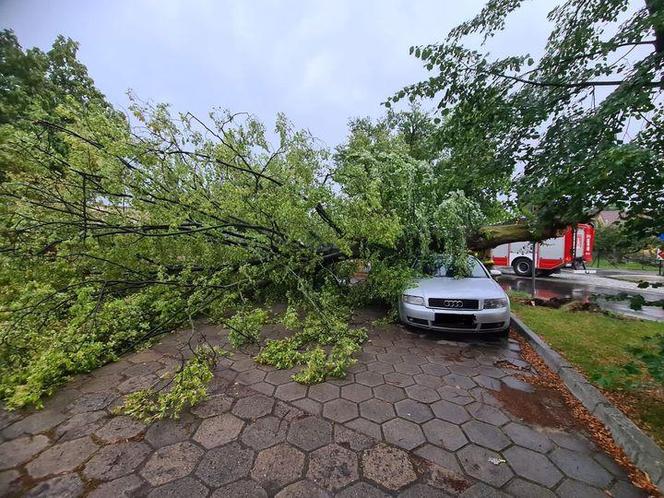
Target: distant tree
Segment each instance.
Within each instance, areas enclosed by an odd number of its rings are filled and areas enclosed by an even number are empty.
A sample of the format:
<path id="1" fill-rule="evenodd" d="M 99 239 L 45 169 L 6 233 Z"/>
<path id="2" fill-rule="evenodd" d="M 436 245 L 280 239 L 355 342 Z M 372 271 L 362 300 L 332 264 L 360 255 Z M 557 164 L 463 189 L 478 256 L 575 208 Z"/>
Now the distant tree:
<path id="1" fill-rule="evenodd" d="M 653 258 L 648 261 L 644 256 L 643 251 L 656 247 L 658 240 L 654 237 L 637 237 L 631 232 L 625 229 L 622 223 L 615 223 L 610 225 L 601 225 L 596 227 L 595 234 L 595 259 L 599 261 L 603 258 L 612 264 L 621 263 L 628 259 L 641 260 L 645 260 L 651 263 Z"/>
<path id="2" fill-rule="evenodd" d="M 615 205 L 627 216 L 626 228 L 646 236 L 661 232 L 664 218 L 664 120 L 662 94 L 664 87 L 664 1 L 646 0 L 642 7 L 629 14 L 630 0 L 570 0 L 562 2 L 547 15 L 554 26 L 540 61 L 526 53 L 495 59 L 489 52 L 490 39 L 508 26 L 508 16 L 522 5 L 522 0 L 489 0 L 478 16 L 453 29 L 443 43 L 410 48 L 432 74 L 429 79 L 405 88 L 387 101 L 387 107 L 404 98 L 434 100 L 441 124 L 438 140 L 441 148 L 447 150 L 457 178 L 466 178 L 468 182 L 494 177 L 500 185 L 514 177 L 506 191 L 515 193 L 518 207 L 529 223 L 498 228 L 487 231 L 504 241 L 547 238 L 566 225 L 587 221 L 607 205 Z M 470 38 L 482 40 L 480 51 L 467 47 Z"/>

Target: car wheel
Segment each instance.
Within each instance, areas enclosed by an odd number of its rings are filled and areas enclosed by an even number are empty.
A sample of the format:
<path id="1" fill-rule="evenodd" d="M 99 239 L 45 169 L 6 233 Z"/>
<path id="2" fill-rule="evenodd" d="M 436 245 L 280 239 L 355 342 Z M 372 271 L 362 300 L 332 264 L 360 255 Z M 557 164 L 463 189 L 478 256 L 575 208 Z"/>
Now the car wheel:
<path id="1" fill-rule="evenodd" d="M 524 258 L 520 258 L 513 261 L 512 266 L 514 271 L 516 275 L 521 276 L 528 276 L 532 275 L 532 264 L 531 260 Z"/>

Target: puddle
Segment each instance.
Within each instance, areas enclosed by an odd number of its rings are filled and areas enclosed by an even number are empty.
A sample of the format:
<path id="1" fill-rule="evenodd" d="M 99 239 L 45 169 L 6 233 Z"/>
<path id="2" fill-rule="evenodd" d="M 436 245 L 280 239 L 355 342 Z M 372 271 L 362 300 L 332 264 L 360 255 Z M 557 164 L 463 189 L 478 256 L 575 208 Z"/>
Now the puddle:
<path id="1" fill-rule="evenodd" d="M 580 284 L 574 281 L 556 281 L 549 279 L 536 279 L 534 297 L 546 300 L 553 299 L 572 299 L 584 303 L 590 302 L 593 297 L 598 295 L 615 296 L 625 292 L 623 289 L 619 289 Z M 656 306 L 644 306 L 642 310 L 631 310 L 628 301 L 619 301 L 603 299 L 599 297 L 596 302 L 602 309 L 635 318 L 654 321 L 664 321 L 664 309 Z M 533 295 L 533 283 L 531 279 L 508 275 L 504 275 L 497 280 L 503 289 L 523 292 Z M 655 301 L 662 298 L 661 294 L 648 293 L 647 291 L 638 291 L 639 294 L 643 295 L 646 300 Z"/>
<path id="2" fill-rule="evenodd" d="M 513 388 L 503 383 L 500 390 L 492 393 L 495 398 L 502 402 L 504 409 L 527 423 L 544 427 L 566 429 L 578 427 L 574 417 L 570 417 L 569 410 L 562 395 L 556 390 L 533 384 L 534 392 L 527 392 Z"/>

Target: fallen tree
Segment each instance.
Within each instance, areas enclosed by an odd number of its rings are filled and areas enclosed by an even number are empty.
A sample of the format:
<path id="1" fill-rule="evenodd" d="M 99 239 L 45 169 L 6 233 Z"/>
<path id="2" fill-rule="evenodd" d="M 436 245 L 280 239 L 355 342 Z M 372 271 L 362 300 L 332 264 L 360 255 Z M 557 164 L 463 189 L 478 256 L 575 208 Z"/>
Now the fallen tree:
<path id="1" fill-rule="evenodd" d="M 582 71 L 564 61 L 575 52 L 592 72 L 599 48 L 612 54 L 627 41 L 639 45 L 660 26 L 661 14 L 643 10 L 626 27 L 628 35 L 603 41 L 587 34 L 617 20 L 622 3 L 616 1 L 609 15 L 585 6 L 581 10 L 586 41 L 565 46 L 565 33 L 575 30 L 568 6 L 556 11 L 557 30 L 534 76 L 514 76 L 527 61 L 525 57 L 491 62 L 459 45 L 461 35 L 501 30 L 503 19 L 519 2 L 491 1 L 478 18 L 452 32 L 449 44 L 413 49 L 427 64 L 441 69 L 441 76 L 404 90 L 393 99 L 442 96 L 440 116 L 430 116 L 417 108 L 389 114 L 376 122 L 362 119 L 351 122 L 348 139 L 332 153 L 320 147 L 310 133 L 296 129 L 281 115 L 271 131 L 250 115 L 216 111 L 204 119 L 132 99 L 128 117 L 119 113 L 103 99 L 75 57 L 75 45 L 60 39 L 51 53 L 22 52 L 14 35 L 3 33 L 3 71 L 19 82 L 6 88 L 2 103 L 11 119 L 1 122 L 0 231 L 0 395 L 11 408 L 37 403 L 74 373 L 89 371 L 199 316 L 207 316 L 227 329 L 233 347 L 256 341 L 262 348 L 255 360 L 281 368 L 302 367 L 293 378 L 306 384 L 345 374 L 366 333 L 347 324 L 353 309 L 373 300 L 393 305 L 429 255 L 442 253 L 461 276 L 466 271 L 468 253 L 512 241 L 546 239 L 570 224 L 585 221 L 609 202 L 633 216 L 632 229 L 656 232 L 662 192 L 659 86 L 650 84 L 661 72 L 661 53 L 649 54 L 603 102 L 592 110 L 576 99 L 589 85 L 552 84 L 547 75 Z M 144 419 L 158 418 L 204 395 L 204 385 L 218 352 L 202 352 L 180 370 L 167 395 L 144 391 L 128 399 L 127 411 Z M 264 342 L 259 333 L 266 320 L 278 320 L 293 333 L 284 339 Z M 617 139 L 628 118 L 639 115 L 645 124 L 630 143 Z M 359 264 L 372 264 L 367 283 L 353 287 L 346 285 Z M 266 304 L 286 301 L 287 311 L 276 318 L 265 311 Z"/>

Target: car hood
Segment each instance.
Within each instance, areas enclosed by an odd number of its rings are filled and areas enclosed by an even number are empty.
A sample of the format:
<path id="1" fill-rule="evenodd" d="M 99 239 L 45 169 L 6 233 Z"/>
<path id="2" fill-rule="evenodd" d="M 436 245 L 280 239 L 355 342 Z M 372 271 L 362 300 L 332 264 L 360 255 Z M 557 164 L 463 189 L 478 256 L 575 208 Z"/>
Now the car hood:
<path id="1" fill-rule="evenodd" d="M 501 298 L 506 297 L 505 292 L 496 281 L 491 278 L 465 278 L 459 279 L 444 277 L 434 277 L 432 278 L 424 278 L 417 281 L 415 285 L 406 290 L 405 293 L 415 295 L 419 295 L 425 298 L 433 297 L 438 298 L 488 299 L 489 298 Z"/>

